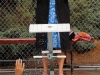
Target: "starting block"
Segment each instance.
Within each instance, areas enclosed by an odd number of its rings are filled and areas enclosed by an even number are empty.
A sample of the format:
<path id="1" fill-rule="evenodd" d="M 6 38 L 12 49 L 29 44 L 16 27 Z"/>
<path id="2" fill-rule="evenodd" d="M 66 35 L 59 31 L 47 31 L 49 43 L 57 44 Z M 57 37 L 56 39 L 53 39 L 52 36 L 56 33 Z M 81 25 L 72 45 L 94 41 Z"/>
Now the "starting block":
<path id="1" fill-rule="evenodd" d="M 50 32 L 69 32 L 70 30 L 70 24 L 68 23 L 66 24 L 30 24 L 29 28 L 29 32 L 32 33 L 37 33 Z"/>
<path id="2" fill-rule="evenodd" d="M 62 55 L 64 56 L 53 56 L 53 53 L 61 53 L 61 50 L 53 50 L 52 41 L 52 32 L 70 32 L 70 24 L 68 23 L 64 24 L 30 24 L 29 28 L 29 32 L 32 33 L 41 33 L 45 32 L 46 33 L 47 31 L 48 37 L 48 47 L 49 51 L 42 51 L 42 53 L 47 53 L 47 56 L 33 56 L 33 58 L 48 58 L 50 62 L 50 75 L 54 75 L 54 59 L 52 58 L 66 58 L 66 56 Z"/>

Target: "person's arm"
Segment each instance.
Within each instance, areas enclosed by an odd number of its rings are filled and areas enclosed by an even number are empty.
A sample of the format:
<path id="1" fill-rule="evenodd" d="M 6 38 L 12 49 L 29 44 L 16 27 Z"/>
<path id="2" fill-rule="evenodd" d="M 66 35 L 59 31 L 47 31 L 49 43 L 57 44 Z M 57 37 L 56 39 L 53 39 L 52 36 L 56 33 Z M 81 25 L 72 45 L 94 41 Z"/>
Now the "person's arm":
<path id="1" fill-rule="evenodd" d="M 17 59 L 19 60 L 16 60 L 15 69 L 15 75 L 22 75 L 25 67 L 25 64 L 21 62 L 23 61 L 21 59 Z"/>

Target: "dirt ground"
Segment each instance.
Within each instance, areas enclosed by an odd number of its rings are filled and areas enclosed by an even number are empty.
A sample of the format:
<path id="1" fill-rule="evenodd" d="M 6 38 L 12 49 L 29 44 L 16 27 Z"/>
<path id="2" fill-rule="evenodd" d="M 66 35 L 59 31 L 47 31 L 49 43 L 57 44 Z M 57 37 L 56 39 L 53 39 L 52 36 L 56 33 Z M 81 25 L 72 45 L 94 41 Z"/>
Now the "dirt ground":
<path id="1" fill-rule="evenodd" d="M 81 65 L 95 65 L 100 64 L 100 41 L 96 40 L 94 42 L 96 45 L 96 47 L 89 51 L 85 53 L 81 54 L 79 54 L 75 51 L 73 51 L 73 60 L 74 64 Z M 67 61 L 65 62 L 70 63 L 70 54 L 68 52 L 67 57 Z"/>

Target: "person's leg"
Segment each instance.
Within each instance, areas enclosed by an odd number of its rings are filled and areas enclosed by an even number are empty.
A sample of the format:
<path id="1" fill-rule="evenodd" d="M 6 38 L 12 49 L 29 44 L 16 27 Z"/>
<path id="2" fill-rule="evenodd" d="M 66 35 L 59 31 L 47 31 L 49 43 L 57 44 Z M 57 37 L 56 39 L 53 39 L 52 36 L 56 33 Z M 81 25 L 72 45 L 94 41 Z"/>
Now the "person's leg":
<path id="1" fill-rule="evenodd" d="M 63 75 L 63 67 L 65 58 L 58 58 L 57 61 L 59 68 L 59 75 Z M 57 56 L 64 55 L 65 55 L 65 52 L 60 52 L 62 53 L 58 53 Z M 56 49 L 59 50 L 59 48 Z M 60 48 L 60 50 L 61 50 L 61 49 Z"/>
<path id="2" fill-rule="evenodd" d="M 70 51 L 66 51 L 65 53 L 66 59 L 65 57 L 63 68 L 70 68 L 70 64 L 68 64 L 67 59 L 67 55 L 69 52 Z"/>
<path id="3" fill-rule="evenodd" d="M 46 58 L 42 58 L 43 66 L 44 71 L 43 69 L 43 75 L 48 75 L 48 59 Z M 42 56 L 47 56 L 47 54 L 42 54 Z"/>

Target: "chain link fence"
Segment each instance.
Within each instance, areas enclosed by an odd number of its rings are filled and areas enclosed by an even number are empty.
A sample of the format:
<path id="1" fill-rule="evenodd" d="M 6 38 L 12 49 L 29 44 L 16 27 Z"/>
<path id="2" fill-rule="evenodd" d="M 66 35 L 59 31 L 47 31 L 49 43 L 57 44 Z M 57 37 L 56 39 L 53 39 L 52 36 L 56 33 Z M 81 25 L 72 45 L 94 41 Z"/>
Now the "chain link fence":
<path id="1" fill-rule="evenodd" d="M 97 66 L 100 62 L 100 58 L 99 60 L 100 54 L 100 7 L 100 1 L 98 0 L 69 0 L 71 24 L 71 28 L 75 33 L 78 32 L 85 32 L 89 34 L 90 36 L 94 37 L 94 41 L 92 42 L 78 42 L 73 44 L 74 52 L 74 64 L 83 65 L 92 64 L 97 64 Z M 31 33 L 29 33 L 28 29 L 30 24 L 34 24 L 36 20 L 35 17 L 36 0 L 2 0 L 0 3 L 0 38 L 35 38 L 35 34 Z M 0 47 L 0 60 L 15 60 L 19 58 L 23 59 L 32 60 L 33 60 L 32 56 L 37 55 L 41 55 L 41 52 L 38 52 L 35 48 L 35 44 L 30 44 L 26 43 L 28 44 L 1 44 Z M 14 64 L 6 62 L 5 63 L 0 61 L 0 68 L 9 68 L 14 65 Z M 36 67 L 37 63 L 40 68 L 42 63 L 39 63 L 42 61 L 38 61 L 38 63 L 32 62 L 27 62 L 27 67 Z M 68 59 L 65 61 L 69 62 L 70 58 L 68 53 L 67 56 Z"/>

